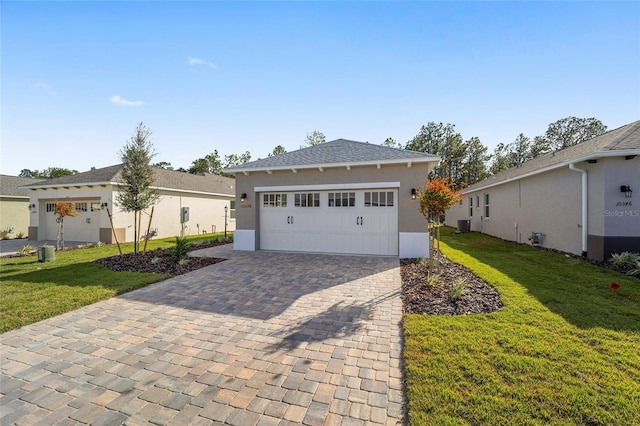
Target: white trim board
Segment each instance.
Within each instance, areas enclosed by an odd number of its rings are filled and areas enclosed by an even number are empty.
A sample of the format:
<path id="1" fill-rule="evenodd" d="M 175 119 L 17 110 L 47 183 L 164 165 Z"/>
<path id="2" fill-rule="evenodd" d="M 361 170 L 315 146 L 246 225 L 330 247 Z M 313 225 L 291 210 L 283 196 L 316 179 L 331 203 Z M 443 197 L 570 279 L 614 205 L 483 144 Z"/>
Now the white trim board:
<path id="1" fill-rule="evenodd" d="M 400 188 L 400 182 L 372 182 L 370 183 L 355 183 L 333 184 L 296 185 L 274 186 L 264 186 L 254 187 L 254 192 L 265 192 L 288 191 L 301 191 L 316 190 L 320 191 L 338 189 L 359 189 Z"/>

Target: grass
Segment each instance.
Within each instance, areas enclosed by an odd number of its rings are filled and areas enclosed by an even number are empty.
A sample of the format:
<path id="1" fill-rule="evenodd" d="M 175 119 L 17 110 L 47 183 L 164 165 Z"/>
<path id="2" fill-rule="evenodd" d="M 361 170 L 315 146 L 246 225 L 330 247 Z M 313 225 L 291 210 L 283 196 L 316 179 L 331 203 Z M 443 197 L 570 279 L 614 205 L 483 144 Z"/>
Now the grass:
<path id="1" fill-rule="evenodd" d="M 506 242 L 476 233 L 454 234 L 451 229 L 443 229 L 441 250 L 450 260 L 464 265 L 498 289 L 504 304 L 503 310 L 491 314 L 449 317 L 408 314 L 404 316 L 405 341 L 404 360 L 410 425 L 547 425 L 640 425 L 640 280 L 590 265 L 577 259 Z M 612 280 L 622 285 L 616 292 L 610 288 Z"/>
<path id="2" fill-rule="evenodd" d="M 60 251 L 55 253 L 55 262 L 37 262 L 37 256 L 31 256 L 15 258 L 0 258 L 0 332 L 4 332 L 76 309 L 80 307 L 166 279 L 166 275 L 146 273 L 114 272 L 92 262 L 99 258 L 117 255 L 118 251 L 116 245 L 107 245 L 99 247 Z M 147 249 L 166 248 L 175 245 L 175 237 L 149 241 Z M 202 242 L 216 238 L 224 234 L 209 234 L 188 237 L 189 241 L 195 243 Z M 122 244 L 124 254 L 133 252 L 133 243 Z"/>

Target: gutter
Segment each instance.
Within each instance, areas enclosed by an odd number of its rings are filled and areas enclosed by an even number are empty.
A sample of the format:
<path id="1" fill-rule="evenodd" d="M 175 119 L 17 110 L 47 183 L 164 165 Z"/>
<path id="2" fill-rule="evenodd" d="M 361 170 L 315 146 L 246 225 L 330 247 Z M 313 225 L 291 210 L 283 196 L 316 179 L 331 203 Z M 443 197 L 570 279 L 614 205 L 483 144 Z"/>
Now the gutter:
<path id="1" fill-rule="evenodd" d="M 582 200 L 581 204 L 582 216 L 582 256 L 586 258 L 587 254 L 588 222 L 588 206 L 587 199 L 588 187 L 587 172 L 586 170 L 575 167 L 575 163 L 569 163 L 569 169 L 573 171 L 581 173 L 582 177 Z"/>
<path id="2" fill-rule="evenodd" d="M 539 174 L 547 172 L 573 164 L 594 159 L 613 157 L 622 157 L 630 155 L 640 156 L 640 149 L 636 148 L 619 150 L 600 151 L 578 157 L 573 158 L 569 160 L 564 160 L 540 169 L 536 169 L 531 171 L 494 182 L 487 182 L 495 178 L 495 176 L 491 176 L 480 182 L 474 184 L 462 191 L 463 195 L 477 191 L 487 189 L 493 187 Z"/>

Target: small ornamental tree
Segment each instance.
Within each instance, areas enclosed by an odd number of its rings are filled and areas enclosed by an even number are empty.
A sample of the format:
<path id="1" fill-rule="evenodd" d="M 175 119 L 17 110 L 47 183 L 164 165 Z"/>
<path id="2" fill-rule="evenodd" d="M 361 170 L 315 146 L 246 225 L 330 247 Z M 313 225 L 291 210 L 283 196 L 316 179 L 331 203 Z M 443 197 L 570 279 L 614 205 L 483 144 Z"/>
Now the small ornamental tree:
<path id="1" fill-rule="evenodd" d="M 440 247 L 440 219 L 451 206 L 461 199 L 461 195 L 456 189 L 454 184 L 450 182 L 448 178 L 440 178 L 436 177 L 430 180 L 425 178 L 425 187 L 421 188 L 417 191 L 417 198 L 419 202 L 420 211 L 427 220 L 430 227 L 436 229 L 437 251 Z"/>
<path id="2" fill-rule="evenodd" d="M 138 242 L 139 238 L 138 219 L 139 213 L 156 203 L 159 198 L 159 191 L 152 187 L 155 177 L 154 169 L 150 162 L 155 154 L 150 138 L 151 132 L 140 122 L 130 140 L 120 152 L 120 157 L 123 164 L 120 173 L 123 183 L 117 196 L 117 200 L 122 211 L 134 214 L 134 253 L 138 253 Z"/>
<path id="3" fill-rule="evenodd" d="M 64 248 L 64 218 L 67 216 L 72 217 L 79 216 L 75 208 L 75 203 L 71 202 L 69 197 L 67 197 L 66 201 L 62 202 L 56 201 L 54 205 L 54 213 L 57 217 L 58 227 L 57 240 L 57 244 L 56 248 L 60 250 Z"/>

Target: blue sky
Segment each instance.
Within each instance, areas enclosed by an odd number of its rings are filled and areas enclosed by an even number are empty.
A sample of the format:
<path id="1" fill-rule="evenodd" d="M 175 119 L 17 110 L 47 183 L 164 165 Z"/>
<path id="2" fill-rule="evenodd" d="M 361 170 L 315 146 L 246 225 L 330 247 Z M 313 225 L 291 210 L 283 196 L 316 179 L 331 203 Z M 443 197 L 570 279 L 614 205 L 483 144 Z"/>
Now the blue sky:
<path id="1" fill-rule="evenodd" d="M 250 151 L 253 159 L 265 157 L 278 144 L 290 151 L 299 148 L 308 132 L 319 129 L 329 140 L 341 138 L 380 143 L 390 136 L 404 144 L 428 121 L 452 123 L 465 139 L 476 136 L 492 150 L 499 142 L 511 143 L 520 132 L 530 137 L 543 134 L 549 123 L 568 116 L 597 117 L 612 129 L 640 118 L 640 2 L 258 2 L 1 2 L 1 173 L 16 175 L 24 168 L 64 167 L 81 171 L 119 163 L 118 153 L 141 120 L 153 131 L 152 141 L 158 153 L 154 161 L 168 161 L 175 167 L 188 167 L 192 161 L 217 149 L 221 155 Z"/>

